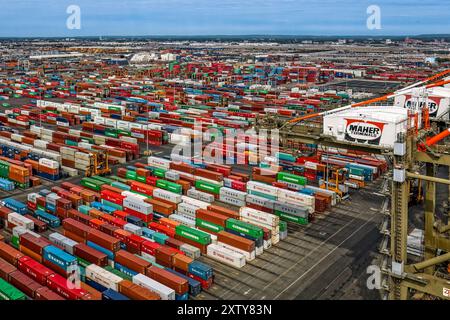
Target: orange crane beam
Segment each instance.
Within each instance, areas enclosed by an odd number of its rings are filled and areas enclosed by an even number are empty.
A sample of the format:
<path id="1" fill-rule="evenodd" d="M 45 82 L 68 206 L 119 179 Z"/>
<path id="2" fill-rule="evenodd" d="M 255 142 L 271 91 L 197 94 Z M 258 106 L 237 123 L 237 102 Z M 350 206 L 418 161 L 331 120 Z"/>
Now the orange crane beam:
<path id="1" fill-rule="evenodd" d="M 401 94 L 406 90 L 423 84 L 437 79 L 450 73 L 450 69 L 447 69 L 433 76 L 411 85 L 396 92 L 392 93 L 379 97 L 367 100 L 346 106 L 329 111 L 311 114 L 295 118 L 286 122 L 289 123 L 295 123 L 317 117 L 325 114 L 329 112 L 335 112 L 352 108 L 362 106 L 373 103 L 387 100 Z M 426 86 L 426 88 L 430 88 L 438 86 L 441 86 L 445 84 L 450 83 L 450 80 L 443 81 L 439 81 Z"/>

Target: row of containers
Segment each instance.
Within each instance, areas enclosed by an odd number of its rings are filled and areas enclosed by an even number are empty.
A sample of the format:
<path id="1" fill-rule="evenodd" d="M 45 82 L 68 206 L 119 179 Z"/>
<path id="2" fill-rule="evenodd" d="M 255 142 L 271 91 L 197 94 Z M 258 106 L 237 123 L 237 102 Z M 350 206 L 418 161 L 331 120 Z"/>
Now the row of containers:
<path id="1" fill-rule="evenodd" d="M 3 222 L 13 235 L 11 243 L 19 251 L 63 277 L 68 277 L 73 266 L 80 267 L 82 278 L 91 292 L 111 290 L 121 293 L 120 284 L 112 285 L 109 281 L 114 278 L 111 274 L 119 275 L 118 281 L 127 280 L 158 293 L 160 298 L 173 298 L 184 299 L 191 288 L 188 279 L 187 292 L 177 286 L 182 283 L 160 270 L 165 270 L 179 277 L 183 276 L 198 281 L 203 288 L 208 288 L 212 283 L 212 270 L 195 260 L 201 254 L 236 267 L 241 267 L 271 246 L 286 237 L 287 226 L 280 218 L 286 219 L 282 212 L 292 210 L 290 217 L 300 214 L 307 216 L 314 211 L 315 202 L 314 197 L 251 181 L 245 183 L 248 193 L 222 186 L 215 190 L 219 179 L 217 172 L 197 168 L 194 186 L 186 190 L 187 195 L 173 188 L 180 185 L 147 173 L 155 171 L 166 176 L 177 175 L 174 169 L 164 170 L 168 162 L 160 158 L 149 158 L 154 170 L 136 168 L 135 175 L 127 171 L 129 177 L 145 177 L 164 188 L 157 187 L 131 179 L 116 177 L 105 178 L 97 177 L 83 179 L 81 187 L 66 182 L 50 191 L 43 190 L 38 194 L 29 194 L 27 205 L 13 199 L 5 199 L 1 210 Z M 48 228 L 57 229 L 62 223 L 63 231 L 41 239 L 38 233 Z M 197 265 L 209 270 L 211 276 L 206 279 L 188 268 Z M 237 211 L 227 208 L 235 206 L 244 194 L 247 202 Z M 149 278 L 175 291 L 171 296 L 165 287 L 151 286 Z M 303 211 L 293 204 L 300 200 L 305 203 Z M 271 204 L 280 215 L 268 213 Z M 89 273 L 98 267 L 103 275 Z M 52 266 L 66 260 L 72 262 L 62 265 Z M 35 297 L 35 292 L 26 292 L 29 297 Z M 282 173 L 279 180 L 287 178 Z M 85 244 L 80 249 L 76 244 Z M 169 166 L 178 165 L 170 161 Z M 333 196 L 328 200 L 333 204 Z M 11 261 L 14 266 L 19 261 Z M 304 219 L 297 222 L 305 223 Z"/>
<path id="2" fill-rule="evenodd" d="M 57 192 L 72 200 L 60 197 L 56 193 L 44 191 L 39 194 L 29 194 L 27 206 L 13 199 L 5 199 L 4 206 L 0 208 L 1 219 L 6 228 L 12 232 L 12 238 L 9 245 L 0 243 L 0 267 L 2 278 L 30 298 L 38 299 L 36 288 L 45 286 L 64 299 L 98 300 L 103 299 L 123 300 L 132 299 L 143 300 L 174 299 L 187 300 L 189 295 L 194 296 L 211 286 L 213 279 L 212 269 L 207 265 L 198 261 L 200 250 L 193 246 L 152 229 L 135 224 L 137 219 L 123 211 L 114 210 L 107 214 L 86 204 L 102 209 L 102 202 L 85 202 L 79 201 L 81 197 L 64 189 Z M 97 195 L 80 187 L 69 187 L 83 190 L 79 193 L 86 199 L 95 200 Z M 26 275 L 24 281 L 17 280 L 9 271 L 13 271 L 14 266 Z M 21 269 L 24 254 L 32 263 Z M 79 287 L 71 286 L 72 278 L 77 283 L 78 275 L 81 282 Z M 73 202 L 87 203 L 78 207 L 79 211 L 73 208 Z M 42 233 L 48 229 L 56 231 L 44 237 Z"/>
<path id="3" fill-rule="evenodd" d="M 241 267 L 286 236 L 286 223 L 278 219 L 303 223 L 318 207 L 336 204 L 337 199 L 320 189 L 312 193 L 317 188 L 306 186 L 305 178 L 282 172 L 277 173 L 277 183 L 288 187 L 303 186 L 304 194 L 254 181 L 244 183 L 248 193 L 235 190 L 243 187 L 243 181 L 230 179 L 225 167 L 210 167 L 217 170 L 196 169 L 187 165 L 170 162 L 167 171 L 165 158 L 149 158 L 152 165 L 139 168 L 127 168 L 126 179 L 115 176 L 108 178 L 95 177 L 83 179 L 82 184 L 85 188 L 67 183 L 50 191 L 45 190 L 38 194 L 29 194 L 27 205 L 13 199 L 5 199 L 1 208 L 3 223 L 13 234 L 11 244 L 23 254 L 39 263 L 36 268 L 48 267 L 62 277 L 68 277 L 75 265 L 79 267 L 85 290 L 77 296 L 68 288 L 53 290 L 65 298 L 82 299 L 101 298 L 100 292 L 117 295 L 123 291 L 120 284 L 104 286 L 100 276 L 89 275 L 92 269 L 97 269 L 109 280 L 114 273 L 120 281 L 127 280 L 158 294 L 160 299 L 187 298 L 168 278 L 172 277 L 158 269 L 167 271 L 175 275 L 188 280 L 188 292 L 195 295 L 200 287 L 207 288 L 211 285 L 212 277 L 207 281 L 189 272 L 189 267 L 199 262 L 194 260 L 202 254 L 235 267 Z M 189 169 L 196 178 L 193 186 L 169 181 L 184 172 L 174 169 Z M 3 278 L 23 289 L 29 297 L 36 298 L 38 293 L 25 290 L 22 282 L 9 274 Z M 55 232 L 47 238 L 41 238 L 38 233 L 50 228 L 60 228 L 62 218 L 63 234 Z M 224 172 L 223 183 L 233 183 L 232 188 L 218 185 L 218 171 Z M 65 259 L 74 262 L 67 265 L 54 266 L 55 261 L 60 262 Z M 21 262 L 13 260 L 8 267 L 10 271 Z M 166 288 L 172 288 L 176 293 L 171 296 Z M 145 177 L 146 183 L 137 181 L 138 177 Z M 198 281 L 197 290 L 193 288 L 193 280 Z M 304 214 L 302 219 L 292 217 L 298 214 Z M 147 278 L 157 281 L 161 287 L 151 282 Z M 308 194 L 315 194 L 313 203 Z M 275 214 L 268 213 L 273 205 Z M 42 284 L 54 284 L 48 282 L 41 279 Z M 235 206 L 240 210 L 231 210 Z M 158 179 L 163 174 L 165 179 Z"/>
<path id="4" fill-rule="evenodd" d="M 0 143 L 2 159 L 7 163 L 1 163 L 2 169 L 5 165 L 5 170 L 0 172 L 0 177 L 13 182 L 16 187 L 24 188 L 37 185 L 39 181 L 35 176 L 51 180 L 59 180 L 63 173 L 74 176 L 87 170 L 93 162 L 93 158 L 100 152 L 107 152 L 110 164 L 124 163 L 139 157 L 139 144 L 128 141 L 125 136 L 118 139 L 101 136 L 86 134 L 81 131 L 74 131 L 70 133 L 68 128 L 60 127 L 55 131 L 32 125 L 30 130 L 25 130 L 20 133 L 15 133 L 5 130 L 0 131 Z M 23 179 L 18 178 L 15 165 L 29 168 L 18 175 Z M 4 181 L 0 186 L 5 190 L 11 189 Z M 9 168 L 6 164 L 10 163 Z"/>

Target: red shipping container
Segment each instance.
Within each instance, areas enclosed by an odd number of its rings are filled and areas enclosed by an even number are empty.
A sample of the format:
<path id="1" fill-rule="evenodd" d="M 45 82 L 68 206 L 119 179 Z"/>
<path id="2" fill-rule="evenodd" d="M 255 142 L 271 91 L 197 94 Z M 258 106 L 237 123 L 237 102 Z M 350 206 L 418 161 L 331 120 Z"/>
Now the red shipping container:
<path id="1" fill-rule="evenodd" d="M 68 288 L 68 283 L 67 279 L 57 274 L 52 274 L 47 279 L 47 286 L 53 291 L 57 293 L 63 297 L 70 300 L 81 300 L 87 293 L 84 289 Z"/>
<path id="2" fill-rule="evenodd" d="M 149 241 L 145 240 L 147 241 L 142 242 L 141 247 L 142 252 L 146 253 L 150 255 L 155 256 L 156 254 L 156 250 L 162 246 L 162 245 L 155 242 Z"/>
<path id="3" fill-rule="evenodd" d="M 247 190 L 246 183 L 244 182 L 233 180 L 232 180 L 231 184 L 231 188 L 236 190 L 246 192 Z"/>
<path id="4" fill-rule="evenodd" d="M 25 274 L 40 284 L 45 285 L 47 281 L 48 276 L 56 273 L 43 265 L 32 259 L 26 256 L 23 257 L 18 260 L 18 269 Z"/>

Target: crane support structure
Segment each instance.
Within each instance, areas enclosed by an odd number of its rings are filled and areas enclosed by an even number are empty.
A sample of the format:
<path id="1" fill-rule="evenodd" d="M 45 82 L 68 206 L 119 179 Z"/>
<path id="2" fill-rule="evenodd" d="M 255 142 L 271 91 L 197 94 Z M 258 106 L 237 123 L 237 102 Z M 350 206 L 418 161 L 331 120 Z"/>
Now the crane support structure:
<path id="1" fill-rule="evenodd" d="M 322 129 L 317 126 L 317 122 L 311 122 L 305 121 L 358 106 L 368 105 L 377 102 L 386 100 L 400 94 L 404 94 L 406 90 L 420 86 L 428 88 L 450 83 L 450 79 L 442 82 L 437 79 L 450 73 L 450 69 L 441 73 L 388 95 L 319 113 L 310 114 L 284 122 L 276 116 L 266 116 L 266 118 L 256 118 L 255 129 L 279 130 L 280 145 L 288 148 L 300 144 L 315 144 L 334 148 L 368 152 L 374 154 L 386 155 L 393 159 L 390 195 L 391 199 L 389 217 L 387 225 L 389 229 L 379 251 L 384 255 L 382 270 L 387 277 L 387 285 L 381 290 L 386 293 L 385 297 L 394 300 L 406 300 L 425 295 L 433 296 L 434 298 L 450 300 L 450 275 L 440 273 L 441 264 L 450 263 L 450 236 L 448 232 L 450 228 L 450 211 L 448 221 L 441 221 L 436 218 L 436 185 L 447 185 L 450 193 L 450 145 L 441 143 L 450 136 L 450 128 L 436 135 L 432 130 L 432 126 L 424 125 L 421 129 L 417 127 L 409 128 L 407 132 L 398 136 L 396 143 L 404 147 L 388 149 L 370 145 L 336 140 L 332 137 L 322 134 Z M 424 254 L 423 261 L 411 263 L 407 249 L 407 240 L 409 228 L 409 213 L 410 185 L 417 180 L 422 180 L 425 186 L 424 205 Z M 449 168 L 448 179 L 436 176 L 436 166 L 444 166 Z M 420 171 L 421 166 L 425 165 L 425 172 Z"/>

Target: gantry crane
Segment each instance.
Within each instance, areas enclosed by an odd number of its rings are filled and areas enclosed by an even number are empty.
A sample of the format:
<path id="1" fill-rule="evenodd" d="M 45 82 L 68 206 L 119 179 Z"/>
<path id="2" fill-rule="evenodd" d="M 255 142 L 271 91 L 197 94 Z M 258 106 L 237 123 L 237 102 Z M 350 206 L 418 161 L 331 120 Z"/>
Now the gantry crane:
<path id="1" fill-rule="evenodd" d="M 86 177 L 88 177 L 100 175 L 107 175 L 111 173 L 111 169 L 109 167 L 108 158 L 108 154 L 106 151 L 102 150 L 96 150 L 94 151 L 90 151 L 89 155 L 90 153 L 89 159 L 90 163 L 88 169 L 85 173 Z"/>
<path id="2" fill-rule="evenodd" d="M 418 295 L 426 295 L 441 299 L 450 299 L 450 275 L 443 273 L 435 266 L 450 262 L 450 212 L 446 222 L 438 220 L 435 215 L 436 203 L 436 183 L 444 184 L 449 186 L 449 205 L 450 203 L 450 145 L 438 144 L 450 135 L 450 128 L 436 135 L 429 124 L 428 109 L 424 108 L 422 116 L 423 126 L 419 128 L 417 112 L 414 116 L 415 127 L 410 124 L 407 132 L 398 135 L 393 148 L 389 149 L 377 146 L 372 146 L 340 141 L 322 134 L 321 121 L 313 121 L 321 116 L 355 107 L 361 107 L 393 98 L 406 90 L 420 86 L 430 88 L 450 83 L 450 80 L 439 80 L 450 72 L 447 70 L 434 76 L 409 86 L 399 91 L 377 98 L 319 113 L 309 114 L 287 121 L 280 118 L 276 115 L 268 115 L 264 117 L 257 117 L 255 125 L 256 132 L 262 129 L 270 131 L 275 129 L 279 130 L 280 145 L 288 147 L 294 143 L 313 144 L 351 150 L 365 151 L 370 153 L 387 155 L 393 158 L 393 163 L 390 192 L 391 196 L 391 208 L 388 215 L 389 223 L 383 224 L 390 230 L 382 230 L 387 238 L 383 239 L 380 250 L 384 255 L 381 269 L 387 280 L 382 289 L 385 293 L 384 297 L 394 300 L 406 300 Z M 424 202 L 425 206 L 424 215 L 425 224 L 424 229 L 424 260 L 420 262 L 412 262 L 408 259 L 407 248 L 409 201 L 412 180 L 425 185 Z M 449 179 L 444 179 L 436 177 L 436 165 L 449 167 Z M 420 168 L 419 164 L 425 164 L 425 174 L 420 174 Z"/>

